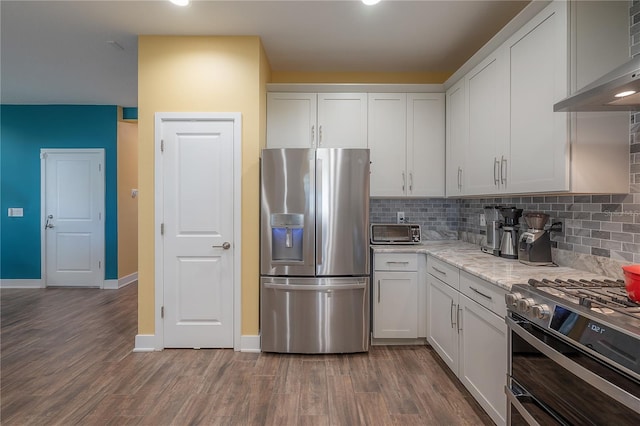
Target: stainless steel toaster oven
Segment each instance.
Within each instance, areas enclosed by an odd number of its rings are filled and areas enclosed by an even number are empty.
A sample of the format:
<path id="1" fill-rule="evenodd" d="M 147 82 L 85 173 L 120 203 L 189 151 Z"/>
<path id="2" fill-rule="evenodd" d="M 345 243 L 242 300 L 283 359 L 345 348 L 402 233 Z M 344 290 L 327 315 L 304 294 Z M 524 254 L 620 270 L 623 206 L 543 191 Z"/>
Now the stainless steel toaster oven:
<path id="1" fill-rule="evenodd" d="M 378 223 L 370 225 L 370 240 L 372 244 L 421 244 L 421 228 L 419 224 L 391 224 Z"/>

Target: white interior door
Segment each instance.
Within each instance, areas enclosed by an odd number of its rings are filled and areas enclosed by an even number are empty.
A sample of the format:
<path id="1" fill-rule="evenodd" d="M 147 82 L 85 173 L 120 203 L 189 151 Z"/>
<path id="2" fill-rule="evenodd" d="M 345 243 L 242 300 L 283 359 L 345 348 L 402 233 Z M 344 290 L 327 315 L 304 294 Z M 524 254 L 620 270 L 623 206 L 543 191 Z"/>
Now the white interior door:
<path id="1" fill-rule="evenodd" d="M 163 121 L 161 125 L 163 183 L 162 208 L 163 219 L 164 347 L 233 348 L 234 275 L 234 121 L 179 121 Z"/>
<path id="2" fill-rule="evenodd" d="M 104 282 L 104 184 L 104 149 L 78 150 L 41 150 L 43 189 L 42 206 L 43 220 L 42 225 L 43 239 L 43 276 L 46 286 L 102 287 Z"/>

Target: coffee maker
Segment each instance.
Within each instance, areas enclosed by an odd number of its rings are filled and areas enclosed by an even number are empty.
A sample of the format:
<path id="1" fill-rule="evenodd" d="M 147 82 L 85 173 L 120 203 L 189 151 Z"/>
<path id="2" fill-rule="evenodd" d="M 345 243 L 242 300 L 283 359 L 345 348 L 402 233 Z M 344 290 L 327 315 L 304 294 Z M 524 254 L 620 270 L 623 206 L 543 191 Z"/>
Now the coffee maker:
<path id="1" fill-rule="evenodd" d="M 544 228 L 549 218 L 548 214 L 540 212 L 529 212 L 523 215 L 525 220 L 529 228 L 527 231 L 523 232 L 520 238 L 518 248 L 518 258 L 521 263 L 534 266 L 549 266 L 554 265 L 552 259 L 551 248 L 550 231 L 554 229 L 545 230 Z"/>
<path id="2" fill-rule="evenodd" d="M 489 205 L 484 207 L 486 227 L 486 245 L 481 246 L 481 250 L 486 253 L 492 254 L 496 256 L 500 256 L 500 251 L 502 227 L 502 223 L 500 219 L 500 206 L 494 205 Z"/>
<path id="3" fill-rule="evenodd" d="M 500 256 L 509 259 L 518 259 L 519 224 L 519 220 L 522 215 L 523 210 L 515 207 L 501 207 L 500 212 L 504 219 L 504 223 L 502 227 L 502 234 L 500 246 Z"/>

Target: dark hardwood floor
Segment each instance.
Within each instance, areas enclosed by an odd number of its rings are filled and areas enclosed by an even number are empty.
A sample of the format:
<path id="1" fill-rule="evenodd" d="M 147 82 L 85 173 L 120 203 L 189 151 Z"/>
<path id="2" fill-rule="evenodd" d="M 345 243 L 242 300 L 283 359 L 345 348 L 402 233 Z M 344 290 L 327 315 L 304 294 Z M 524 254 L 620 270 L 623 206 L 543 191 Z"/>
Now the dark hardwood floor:
<path id="1" fill-rule="evenodd" d="M 374 347 L 366 354 L 344 355 L 290 355 L 238 353 L 231 350 L 169 350 L 153 353 L 132 353 L 137 326 L 137 288 L 135 284 L 116 291 L 84 289 L 1 290 L 0 421 L 2 425 L 118 425 L 133 424 L 156 425 L 249 425 L 258 424 L 281 425 L 464 425 L 493 424 L 489 418 L 448 370 L 430 347 L 416 346 Z"/>

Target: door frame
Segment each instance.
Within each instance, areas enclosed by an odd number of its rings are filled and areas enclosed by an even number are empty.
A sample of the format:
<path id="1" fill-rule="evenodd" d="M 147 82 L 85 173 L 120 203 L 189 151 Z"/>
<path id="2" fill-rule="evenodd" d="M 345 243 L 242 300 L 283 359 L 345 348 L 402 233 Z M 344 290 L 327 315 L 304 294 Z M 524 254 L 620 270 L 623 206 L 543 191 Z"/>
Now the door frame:
<path id="1" fill-rule="evenodd" d="M 106 238 L 105 225 L 106 227 L 106 175 L 105 152 L 105 148 L 40 148 L 40 168 L 41 216 L 40 220 L 41 248 L 41 288 L 47 288 L 46 259 L 46 234 L 45 230 L 46 202 L 46 159 L 48 154 L 71 154 L 75 153 L 86 154 L 98 154 L 100 158 L 99 161 L 103 168 L 101 184 L 103 195 L 100 199 L 100 210 L 104 216 L 102 230 L 102 249 L 100 255 L 100 261 L 102 266 L 102 280 L 99 288 L 104 289 L 106 265 L 105 260 Z"/>
<path id="2" fill-rule="evenodd" d="M 233 312 L 233 351 L 241 351 L 241 256 L 241 211 L 242 139 L 242 133 L 241 113 L 237 112 L 208 113 L 198 112 L 155 112 L 154 143 L 155 168 L 154 173 L 154 209 L 155 265 L 154 269 L 155 277 L 155 334 L 157 350 L 164 350 L 164 327 L 161 309 L 164 304 L 164 256 L 158 256 L 164 252 L 164 240 L 161 234 L 160 224 L 164 221 L 163 203 L 164 183 L 164 177 L 163 162 L 161 153 L 162 133 L 162 123 L 173 121 L 200 121 L 231 122 L 233 126 L 233 223 L 234 239 L 232 243 L 233 257 Z"/>

